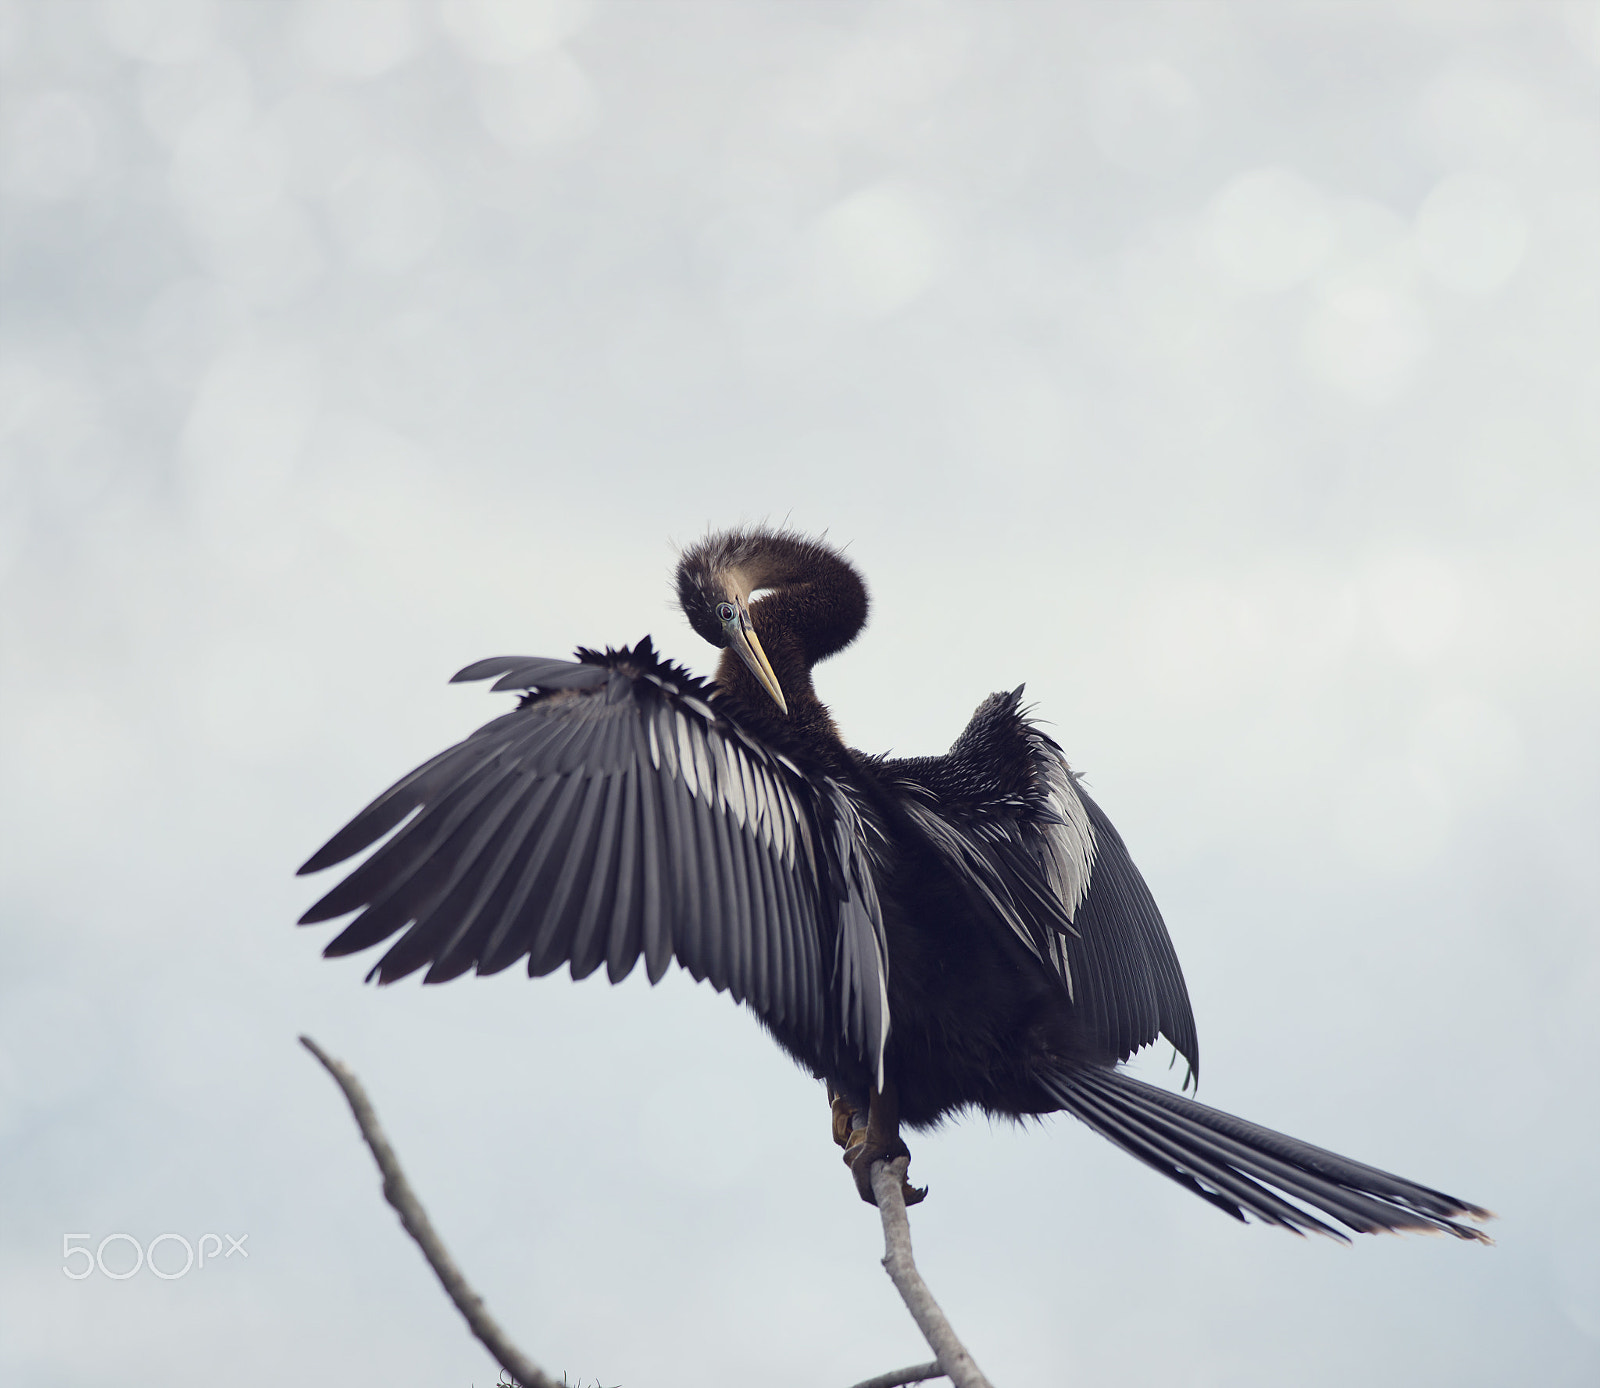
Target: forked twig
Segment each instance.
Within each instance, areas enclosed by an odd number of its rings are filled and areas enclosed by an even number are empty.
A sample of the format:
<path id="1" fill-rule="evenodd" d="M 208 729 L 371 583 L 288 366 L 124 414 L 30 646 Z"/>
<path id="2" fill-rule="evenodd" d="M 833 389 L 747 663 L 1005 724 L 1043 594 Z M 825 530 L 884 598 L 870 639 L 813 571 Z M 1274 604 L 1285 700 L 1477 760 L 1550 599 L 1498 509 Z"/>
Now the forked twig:
<path id="1" fill-rule="evenodd" d="M 383 1177 L 383 1195 L 399 1215 L 404 1228 L 421 1249 L 448 1296 L 466 1320 L 472 1332 L 505 1371 L 523 1388 L 561 1388 L 560 1384 L 540 1371 L 509 1339 L 454 1262 L 433 1227 L 427 1213 L 411 1189 L 367 1095 L 355 1075 L 321 1049 L 310 1037 L 302 1035 L 299 1039 L 338 1083 Z"/>
<path id="2" fill-rule="evenodd" d="M 562 1384 L 543 1373 L 508 1338 L 448 1253 L 404 1174 L 362 1084 L 350 1070 L 327 1054 L 312 1038 L 302 1035 L 300 1041 L 337 1082 L 383 1177 L 383 1196 L 399 1215 L 404 1228 L 419 1247 L 445 1291 L 479 1341 L 520 1388 L 562 1388 Z M 900 1388 L 947 1375 L 956 1388 L 990 1388 L 989 1384 L 951 1328 L 914 1265 L 903 1192 L 907 1158 L 873 1164 L 872 1178 L 885 1232 L 886 1255 L 882 1262 L 928 1343 L 939 1357 L 936 1361 L 878 1375 L 859 1384 L 854 1388 Z"/>

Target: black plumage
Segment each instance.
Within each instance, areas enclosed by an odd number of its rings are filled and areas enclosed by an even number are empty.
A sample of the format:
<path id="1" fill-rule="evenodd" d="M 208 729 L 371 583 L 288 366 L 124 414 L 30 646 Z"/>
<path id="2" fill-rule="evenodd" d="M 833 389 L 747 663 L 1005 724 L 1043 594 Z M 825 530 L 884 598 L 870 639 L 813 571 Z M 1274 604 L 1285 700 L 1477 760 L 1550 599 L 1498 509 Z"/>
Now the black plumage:
<path id="1" fill-rule="evenodd" d="M 713 536 L 688 551 L 678 569 L 678 597 L 695 631 L 724 650 L 714 684 L 659 658 L 648 637 L 631 648 L 578 652 L 576 662 L 511 656 L 478 662 L 454 677 L 525 692 L 518 706 L 414 771 L 373 802 L 300 869 L 317 872 L 388 839 L 304 915 L 303 924 L 355 914 L 324 952 L 340 956 L 393 940 L 372 973 L 385 983 L 426 967 L 425 982 L 498 971 L 526 957 L 528 972 L 625 975 L 642 959 L 653 983 L 673 960 L 751 1008 L 781 1045 L 830 1087 L 836 1132 L 866 1199 L 871 1161 L 904 1151 L 899 1124 L 923 1129 L 969 1106 L 1007 1117 L 1066 1110 L 1130 1153 L 1239 1218 L 1336 1233 L 1296 1200 L 1357 1231 L 1429 1227 L 1482 1239 L 1457 1218 L 1487 1214 L 1468 1203 L 1219 1112 L 1121 1073 L 1116 1065 L 1163 1035 L 1197 1074 L 1199 1046 L 1185 983 L 1159 910 L 1116 830 L 1021 704 L 1021 690 L 989 696 L 945 757 L 888 760 L 848 749 L 812 686 L 811 667 L 850 644 L 866 622 L 868 594 L 856 570 L 829 546 L 791 534 L 752 529 Z"/>

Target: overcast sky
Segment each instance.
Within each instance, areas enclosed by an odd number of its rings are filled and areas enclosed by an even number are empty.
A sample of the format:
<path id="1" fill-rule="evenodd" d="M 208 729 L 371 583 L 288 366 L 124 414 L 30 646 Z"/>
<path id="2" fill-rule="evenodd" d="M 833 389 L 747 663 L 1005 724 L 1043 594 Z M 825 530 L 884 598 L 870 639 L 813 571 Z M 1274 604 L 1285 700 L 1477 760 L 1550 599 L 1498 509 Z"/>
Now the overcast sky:
<path id="1" fill-rule="evenodd" d="M 0 5 L 0 411 L 5 592 L 0 927 L 0 1378 L 13 1385 L 486 1385 L 496 1377 L 397 1226 L 334 1087 L 293 1039 L 306 1030 L 363 1076 L 445 1238 L 506 1326 L 547 1370 L 608 1385 L 842 1385 L 927 1355 L 879 1267 L 879 1228 L 837 1160 L 824 1095 L 729 1001 L 689 982 L 521 977 L 365 988 L 367 958 L 321 961 L 332 928 L 292 925 L 320 889 L 292 869 L 389 781 L 509 704 L 446 678 L 473 658 L 655 638 L 702 672 L 713 659 L 670 603 L 676 542 L 766 516 L 846 544 L 873 588 L 872 625 L 818 680 L 852 746 L 917 755 L 945 748 L 983 695 L 1021 683 L 1128 842 L 1168 917 L 1201 1029 L 1202 1099 L 1497 1209 L 1493 1250 L 1416 1236 L 1334 1245 L 1234 1223 L 1064 1117 L 1018 1129 L 970 1118 L 913 1142 L 919 1260 L 997 1385 L 1591 1385 L 1600 1379 L 1600 864 L 1600 8 L 1594 4 L 498 3 L 44 0 Z M 244 1241 L 181 1276 L 65 1277 L 62 1235 L 86 1234 L 115 1273 L 161 1233 Z M 1164 1046 L 1136 1068 L 1168 1083 Z"/>

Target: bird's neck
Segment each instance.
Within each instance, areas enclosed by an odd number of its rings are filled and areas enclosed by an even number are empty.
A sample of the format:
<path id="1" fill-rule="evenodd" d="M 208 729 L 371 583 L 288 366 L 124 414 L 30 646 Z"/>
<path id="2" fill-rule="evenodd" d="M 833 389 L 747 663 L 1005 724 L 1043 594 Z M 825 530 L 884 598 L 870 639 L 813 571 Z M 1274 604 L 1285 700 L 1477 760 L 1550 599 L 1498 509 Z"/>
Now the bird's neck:
<path id="1" fill-rule="evenodd" d="M 804 747 L 828 760 L 845 753 L 845 744 L 827 706 L 816 696 L 808 665 L 780 662 L 779 651 L 764 641 L 764 645 L 788 706 L 785 714 L 736 654 L 724 652 L 717 668 L 716 683 L 721 691 L 739 704 L 739 721 L 750 731 L 782 748 Z"/>
<path id="2" fill-rule="evenodd" d="M 808 683 L 811 666 L 847 647 L 864 627 L 869 609 L 866 588 L 855 568 L 823 545 L 775 536 L 758 558 L 743 567 L 738 576 L 744 592 L 770 590 L 750 606 L 751 621 L 787 691 L 786 677 L 794 679 L 798 691 L 803 676 Z M 779 667 L 774 645 L 784 646 L 788 668 Z"/>
<path id="3" fill-rule="evenodd" d="M 803 633 L 787 626 L 782 612 L 784 593 L 781 589 L 752 606 L 752 622 L 787 703 L 787 712 L 783 712 L 741 658 L 730 649 L 722 652 L 715 679 L 720 688 L 740 704 L 741 718 L 751 730 L 783 742 L 795 740 L 820 748 L 825 746 L 842 751 L 844 744 L 830 713 L 815 692 L 812 674 L 814 659 Z"/>

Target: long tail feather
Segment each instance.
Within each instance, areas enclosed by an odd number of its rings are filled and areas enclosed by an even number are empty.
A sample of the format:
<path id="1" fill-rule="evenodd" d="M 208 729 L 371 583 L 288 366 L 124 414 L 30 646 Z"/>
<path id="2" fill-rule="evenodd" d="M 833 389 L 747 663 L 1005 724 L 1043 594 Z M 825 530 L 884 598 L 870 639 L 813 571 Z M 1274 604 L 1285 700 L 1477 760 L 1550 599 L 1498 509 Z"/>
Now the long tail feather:
<path id="1" fill-rule="evenodd" d="M 1242 1221 L 1249 1215 L 1298 1233 L 1313 1231 L 1343 1240 L 1346 1236 L 1282 1196 L 1309 1205 L 1359 1233 L 1405 1230 L 1444 1231 L 1460 1238 L 1492 1243 L 1483 1232 L 1455 1221 L 1458 1215 L 1479 1221 L 1492 1217 L 1488 1211 L 1454 1197 L 1243 1120 L 1110 1069 L 1073 1067 L 1042 1074 L 1040 1084 L 1060 1106 L 1121 1148 Z"/>

